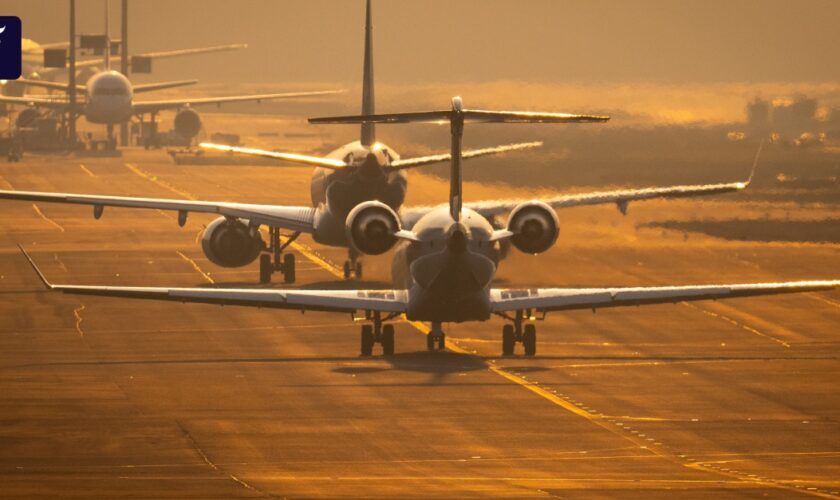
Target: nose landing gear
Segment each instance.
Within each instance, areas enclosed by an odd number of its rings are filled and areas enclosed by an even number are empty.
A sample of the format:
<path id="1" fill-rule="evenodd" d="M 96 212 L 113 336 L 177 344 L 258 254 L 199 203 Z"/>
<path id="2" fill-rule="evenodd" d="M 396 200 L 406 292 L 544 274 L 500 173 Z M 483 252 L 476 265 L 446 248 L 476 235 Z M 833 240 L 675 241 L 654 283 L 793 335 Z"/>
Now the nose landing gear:
<path id="1" fill-rule="evenodd" d="M 344 262 L 343 271 L 345 279 L 349 279 L 354 276 L 357 280 L 361 280 L 363 275 L 363 270 L 362 263 L 358 260 L 359 254 L 355 251 L 352 248 L 349 253 L 349 259 Z"/>
<path id="2" fill-rule="evenodd" d="M 445 334 L 442 329 L 440 322 L 433 322 L 431 330 L 427 337 L 427 349 L 430 351 L 440 350 L 441 351 L 445 350 Z"/>
<path id="3" fill-rule="evenodd" d="M 286 248 L 300 236 L 301 232 L 295 232 L 288 238 L 286 242 L 281 244 L 279 228 L 270 227 L 269 230 L 269 247 L 265 250 L 269 253 L 264 253 L 260 255 L 260 283 L 264 284 L 271 283 L 272 273 L 280 271 L 284 276 L 284 282 L 288 284 L 294 283 L 296 277 L 295 272 L 296 268 L 295 255 L 291 253 L 282 254 Z"/>
<path id="4" fill-rule="evenodd" d="M 536 326 L 531 323 L 523 325 L 526 311 L 518 310 L 514 318 L 506 318 L 513 320 L 513 324 L 507 324 L 503 326 L 502 333 L 502 356 L 510 356 L 514 354 L 515 346 L 516 342 L 522 342 L 525 356 L 534 356 L 536 353 Z"/>

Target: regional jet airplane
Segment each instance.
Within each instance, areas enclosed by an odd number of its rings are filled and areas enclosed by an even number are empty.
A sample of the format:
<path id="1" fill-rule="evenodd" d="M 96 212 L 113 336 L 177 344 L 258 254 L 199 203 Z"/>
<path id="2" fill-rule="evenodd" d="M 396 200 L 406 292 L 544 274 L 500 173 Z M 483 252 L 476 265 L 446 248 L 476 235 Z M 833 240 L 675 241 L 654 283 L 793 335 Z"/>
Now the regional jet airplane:
<path id="1" fill-rule="evenodd" d="M 313 232 L 314 240 L 322 244 L 349 248 L 349 257 L 344 263 L 344 278 L 354 276 L 360 280 L 362 276 L 362 263 L 358 260 L 359 252 L 348 244 L 344 227 L 348 215 L 353 208 L 364 201 L 379 200 L 398 212 L 404 201 L 407 187 L 406 169 L 436 163 L 448 161 L 449 155 L 443 154 L 407 159 L 402 159 L 394 149 L 376 140 L 374 124 L 361 123 L 361 139 L 342 146 L 323 157 L 319 157 L 207 143 L 200 144 L 205 148 L 247 155 L 266 157 L 278 160 L 315 166 L 310 187 L 312 206 L 317 212 L 319 230 Z M 286 283 L 294 282 L 294 256 L 290 254 L 282 255 L 282 251 L 301 234 L 295 231 L 281 246 L 279 228 L 269 230 L 270 245 L 269 252 L 260 256 L 260 282 L 268 283 L 274 271 L 282 271 Z M 374 114 L 374 92 L 371 0 L 366 1 L 366 13 L 362 97 L 361 112 L 366 115 Z M 541 146 L 541 142 L 529 142 L 464 151 L 463 157 L 467 159 Z M 598 121 L 584 117 L 574 120 L 570 117 L 568 121 Z M 224 266 L 223 262 L 214 260 L 214 263 Z"/>
<path id="2" fill-rule="evenodd" d="M 505 229 L 494 229 L 489 220 L 462 202 L 461 159 L 461 142 L 465 121 L 537 123 L 561 119 L 555 116 L 531 113 L 464 110 L 460 98 L 455 97 L 450 110 L 426 112 L 330 118 L 323 121 L 346 123 L 393 123 L 448 120 L 451 128 L 451 179 L 448 205 L 430 209 L 409 230 L 402 227 L 399 216 L 382 202 L 368 201 L 357 206 L 348 218 L 348 237 L 358 249 L 372 249 L 374 253 L 399 243 L 402 248 L 395 259 L 395 282 L 403 283 L 390 290 L 290 290 L 56 285 L 50 283 L 24 250 L 26 257 L 47 289 L 74 294 L 298 310 L 312 310 L 355 314 L 362 311 L 367 322 L 361 328 L 361 354 L 371 356 L 375 342 L 381 344 L 385 356 L 394 353 L 394 326 L 387 321 L 405 317 L 411 320 L 431 322 L 432 328 L 427 341 L 429 350 L 445 348 L 445 337 L 441 327 L 442 322 L 486 321 L 494 314 L 510 321 L 502 328 L 502 354 L 512 355 L 516 342 L 522 342 L 526 356 L 536 354 L 536 328 L 533 321 L 555 311 L 641 305 L 826 290 L 840 287 L 840 280 L 762 283 L 614 288 L 554 288 L 498 289 L 491 286 L 496 269 L 496 242 L 509 239 L 527 249 L 535 242 L 546 239 L 541 226 L 531 218 L 534 213 L 553 213 L 553 209 L 540 201 L 523 202 L 515 209 Z M 481 207 L 493 206 L 493 202 L 484 202 Z M 265 208 L 265 217 L 272 214 Z"/>

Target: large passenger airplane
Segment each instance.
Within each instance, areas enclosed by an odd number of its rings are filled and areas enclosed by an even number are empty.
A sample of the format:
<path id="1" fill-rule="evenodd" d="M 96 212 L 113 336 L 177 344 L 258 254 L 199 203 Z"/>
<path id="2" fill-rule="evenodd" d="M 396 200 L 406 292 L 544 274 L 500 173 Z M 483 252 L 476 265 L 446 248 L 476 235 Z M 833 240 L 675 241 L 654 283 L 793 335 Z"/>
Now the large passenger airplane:
<path id="1" fill-rule="evenodd" d="M 464 109 L 460 99 L 455 97 L 450 110 L 427 112 L 328 118 L 320 121 L 343 123 L 394 123 L 447 120 L 451 127 L 451 179 L 448 205 L 429 209 L 410 230 L 403 228 L 398 215 L 387 205 L 372 200 L 354 208 L 348 221 L 348 236 L 358 249 L 373 249 L 377 253 L 400 242 L 402 248 L 395 260 L 395 281 L 402 284 L 390 290 L 295 290 L 52 285 L 24 250 L 26 256 L 47 289 L 74 294 L 298 310 L 312 310 L 355 314 L 362 310 L 367 323 L 361 327 L 361 354 L 371 355 L 375 343 L 379 342 L 385 355 L 394 353 L 394 327 L 386 322 L 402 317 L 433 323 L 428 342 L 429 350 L 445 348 L 445 338 L 441 326 L 443 322 L 486 321 L 494 314 L 510 321 L 502 328 L 502 354 L 512 355 L 516 342 L 523 343 L 526 356 L 536 354 L 536 329 L 533 319 L 557 311 L 641 305 L 826 290 L 840 287 L 840 280 L 716 285 L 697 285 L 615 288 L 555 288 L 495 289 L 491 285 L 496 269 L 496 242 L 509 239 L 526 249 L 545 238 L 537 226 L 527 223 L 532 213 L 553 213 L 553 209 L 538 201 L 525 202 L 514 209 L 506 228 L 495 230 L 486 217 L 463 204 L 461 173 L 461 142 L 465 121 L 536 123 L 558 120 L 555 116 L 532 113 L 477 111 Z M 481 206 L 490 207 L 494 202 L 484 202 Z"/>

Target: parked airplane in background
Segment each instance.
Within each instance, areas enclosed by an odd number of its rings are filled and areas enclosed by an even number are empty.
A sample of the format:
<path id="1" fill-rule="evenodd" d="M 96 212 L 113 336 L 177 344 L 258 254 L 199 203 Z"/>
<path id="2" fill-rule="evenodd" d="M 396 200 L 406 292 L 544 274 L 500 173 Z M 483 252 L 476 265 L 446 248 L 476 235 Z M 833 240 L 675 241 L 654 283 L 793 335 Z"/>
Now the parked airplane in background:
<path id="1" fill-rule="evenodd" d="M 359 252 L 348 244 L 344 228 L 347 217 L 351 210 L 360 203 L 371 200 L 381 201 L 394 210 L 399 210 L 404 201 L 407 187 L 405 169 L 446 161 L 450 158 L 446 154 L 407 159 L 401 159 L 394 149 L 376 140 L 374 124 L 361 124 L 361 139 L 342 146 L 323 157 L 319 157 L 208 143 L 199 144 L 204 148 L 247 155 L 266 157 L 288 162 L 317 166 L 313 174 L 310 189 L 312 205 L 317 213 L 318 229 L 312 233 L 316 242 L 333 246 L 348 247 L 349 257 L 344 263 L 344 277 L 349 278 L 353 275 L 360 280 L 362 276 L 362 263 L 358 261 Z M 283 250 L 301 234 L 295 231 L 283 246 L 280 242 L 280 228 L 270 230 L 270 251 L 260 257 L 260 282 L 268 283 L 274 270 L 282 271 L 287 283 L 294 282 L 294 256 L 290 254 L 282 255 Z M 367 0 L 366 7 L 362 97 L 362 114 L 374 114 L 374 90 L 371 1 Z M 464 152 L 464 158 L 472 158 L 541 146 L 540 141 L 485 148 Z M 214 260 L 216 264 L 225 265 L 221 262 Z"/>
<path id="2" fill-rule="evenodd" d="M 450 110 L 416 113 L 402 113 L 331 118 L 315 121 L 335 123 L 397 123 L 448 120 L 451 128 L 451 179 L 448 205 L 431 209 L 421 216 L 411 230 L 402 228 L 398 215 L 387 205 L 372 200 L 354 208 L 348 220 L 348 237 L 358 249 L 372 249 L 375 254 L 401 241 L 402 250 L 395 259 L 395 281 L 402 284 L 390 290 L 290 290 L 54 285 L 50 283 L 24 250 L 26 257 L 47 289 L 74 294 L 299 310 L 312 310 L 355 314 L 362 310 L 368 323 L 361 327 L 361 355 L 370 355 L 375 343 L 380 343 L 386 356 L 394 353 L 394 327 L 386 322 L 404 316 L 410 320 L 432 322 L 432 328 L 427 340 L 429 349 L 445 348 L 445 337 L 441 327 L 442 322 L 484 321 L 497 314 L 510 322 L 502 328 L 502 354 L 513 354 L 516 342 L 522 342 L 526 356 L 536 354 L 536 328 L 533 321 L 555 311 L 641 305 L 826 290 L 840 287 L 840 280 L 722 285 L 698 285 L 619 288 L 594 288 L 495 289 L 490 286 L 496 270 L 496 242 L 508 239 L 527 248 L 535 241 L 541 242 L 545 235 L 527 222 L 532 211 L 554 212 L 539 201 L 527 202 L 514 210 L 505 229 L 494 229 L 489 220 L 463 203 L 461 172 L 461 141 L 465 122 L 543 123 L 559 120 L 556 116 L 533 113 L 464 110 L 460 98 L 455 97 Z M 526 218 L 523 224 L 517 216 L 518 212 Z M 491 206 L 494 202 L 483 202 L 481 206 Z"/>
<path id="3" fill-rule="evenodd" d="M 199 114 L 191 108 L 200 105 L 248 101 L 254 101 L 315 96 L 338 93 L 338 91 L 297 92 L 166 100 L 134 102 L 134 94 L 144 92 L 194 84 L 196 80 L 187 80 L 137 85 L 133 85 L 125 75 L 110 69 L 111 59 L 110 50 L 104 50 L 104 71 L 96 73 L 89 78 L 86 84 L 77 86 L 77 90 L 81 97 L 80 101 L 71 103 L 67 95 L 59 97 L 13 96 L 0 95 L 0 103 L 17 104 L 36 109 L 43 108 L 66 112 L 71 106 L 79 110 L 88 122 L 107 125 L 109 143 L 114 143 L 113 134 L 114 125 L 127 122 L 135 116 L 151 115 L 153 122 L 160 111 L 176 109 L 175 128 L 182 136 L 191 138 L 197 134 L 200 129 L 201 123 Z M 26 79 L 18 79 L 16 83 L 69 92 L 69 84 Z M 110 47 L 108 2 L 105 1 L 105 33 L 106 47 Z"/>

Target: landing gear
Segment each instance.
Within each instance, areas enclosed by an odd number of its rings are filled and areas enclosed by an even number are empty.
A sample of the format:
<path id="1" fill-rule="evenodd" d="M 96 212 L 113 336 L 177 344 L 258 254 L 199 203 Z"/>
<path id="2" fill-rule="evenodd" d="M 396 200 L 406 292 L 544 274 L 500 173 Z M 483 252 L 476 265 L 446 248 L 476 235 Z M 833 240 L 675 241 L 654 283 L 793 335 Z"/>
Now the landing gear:
<path id="1" fill-rule="evenodd" d="M 515 346 L 516 342 L 522 342 L 525 356 L 534 356 L 536 353 L 536 343 L 537 339 L 536 332 L 536 326 L 530 323 L 523 326 L 523 322 L 525 317 L 525 311 L 519 310 L 513 319 L 513 324 L 507 324 L 503 326 L 502 333 L 502 356 L 510 356 L 514 354 Z"/>
<path id="2" fill-rule="evenodd" d="M 441 350 L 445 350 L 445 334 L 442 329 L 441 323 L 437 322 L 433 322 L 431 330 L 427 337 L 427 349 L 430 351 Z"/>
<path id="3" fill-rule="evenodd" d="M 288 284 L 294 283 L 296 278 L 296 268 L 295 255 L 290 253 L 283 254 L 283 251 L 294 241 L 298 238 L 301 233 L 297 232 L 290 236 L 285 243 L 281 244 L 280 239 L 280 229 L 272 227 L 269 231 L 270 242 L 266 253 L 260 254 L 260 283 L 265 284 L 270 283 L 272 274 L 278 271 L 284 275 L 284 282 Z"/>
<path id="4" fill-rule="evenodd" d="M 372 320 L 373 324 L 362 325 L 361 330 L 361 356 L 367 357 L 372 355 L 374 344 L 377 343 L 381 344 L 383 355 L 390 356 L 394 354 L 395 350 L 395 330 L 392 324 L 382 324 L 383 320 L 379 311 L 372 314 L 368 313 L 368 319 Z M 393 316 L 389 317 L 384 319 L 389 319 Z"/>
<path id="5" fill-rule="evenodd" d="M 349 253 L 349 259 L 344 262 L 343 268 L 344 278 L 348 279 L 354 276 L 357 280 L 361 280 L 363 275 L 363 270 L 362 263 L 358 260 L 359 256 L 358 253 L 351 249 Z"/>

